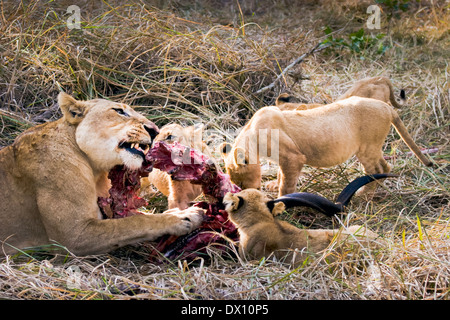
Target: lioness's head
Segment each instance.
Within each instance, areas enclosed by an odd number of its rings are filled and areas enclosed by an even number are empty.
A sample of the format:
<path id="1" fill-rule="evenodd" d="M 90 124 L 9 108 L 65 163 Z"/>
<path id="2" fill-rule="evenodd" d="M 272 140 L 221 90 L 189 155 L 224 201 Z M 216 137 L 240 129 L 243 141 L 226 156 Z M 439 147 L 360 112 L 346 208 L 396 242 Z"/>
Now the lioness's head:
<path id="1" fill-rule="evenodd" d="M 63 114 L 64 120 L 72 125 L 76 126 L 75 138 L 79 147 L 89 158 L 93 167 L 99 170 L 109 170 L 117 165 L 124 165 L 130 169 L 135 170 L 141 168 L 145 155 L 150 148 L 152 141 L 159 131 L 157 126 L 142 115 L 133 110 L 130 106 L 102 99 L 97 99 L 85 101 L 78 101 L 71 96 L 65 93 L 60 93 L 58 97 L 58 102 Z"/>
<path id="2" fill-rule="evenodd" d="M 283 212 L 285 205 L 281 202 L 276 203 L 271 210 L 269 208 L 267 204 L 269 200 L 261 191 L 254 189 L 247 189 L 234 194 L 229 192 L 223 197 L 223 203 L 225 206 L 225 210 L 227 211 L 232 222 L 241 228 L 249 227 L 261 221 L 273 220 L 273 217 Z"/>
<path id="3" fill-rule="evenodd" d="M 228 143 L 224 143 L 219 147 L 225 164 L 226 173 L 230 176 L 231 181 L 242 189 L 254 188 L 255 189 L 260 189 L 261 185 L 261 167 L 259 163 L 251 163 L 247 154 L 243 148 L 237 147 L 233 147 Z"/>

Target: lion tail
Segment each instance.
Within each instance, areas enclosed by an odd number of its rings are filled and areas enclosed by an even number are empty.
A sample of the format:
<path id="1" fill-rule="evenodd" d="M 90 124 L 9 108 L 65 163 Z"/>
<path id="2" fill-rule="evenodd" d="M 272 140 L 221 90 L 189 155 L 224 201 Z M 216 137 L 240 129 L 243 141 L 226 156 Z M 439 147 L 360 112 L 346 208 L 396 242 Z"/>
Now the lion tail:
<path id="1" fill-rule="evenodd" d="M 406 100 L 406 93 L 404 89 L 401 89 L 400 92 L 399 98 L 400 98 L 398 103 L 394 94 L 394 91 L 392 83 L 388 80 L 387 79 L 387 83 L 389 87 L 389 99 L 391 103 L 395 108 L 399 108 L 405 104 Z"/>
<path id="2" fill-rule="evenodd" d="M 392 123 L 396 130 L 398 132 L 402 139 L 416 156 L 424 165 L 429 167 L 433 166 L 433 163 L 426 157 L 425 156 L 409 134 L 403 122 L 398 115 L 396 111 L 392 109 L 392 114 L 393 116 Z"/>

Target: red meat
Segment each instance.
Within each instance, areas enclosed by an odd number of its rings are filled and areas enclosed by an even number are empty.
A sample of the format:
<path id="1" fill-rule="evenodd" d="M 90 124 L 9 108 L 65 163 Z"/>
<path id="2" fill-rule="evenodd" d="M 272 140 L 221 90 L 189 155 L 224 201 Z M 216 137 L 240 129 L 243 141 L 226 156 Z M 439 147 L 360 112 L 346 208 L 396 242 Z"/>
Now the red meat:
<path id="1" fill-rule="evenodd" d="M 99 206 L 107 218 L 121 218 L 137 214 L 141 214 L 137 209 L 148 204 L 145 200 L 137 196 L 141 177 L 146 176 L 154 167 L 170 174 L 174 180 L 188 180 L 195 184 L 200 184 L 208 201 L 194 204 L 206 210 L 204 221 L 200 227 L 189 234 L 181 237 L 171 236 L 162 237 L 155 249 L 169 259 L 192 259 L 202 253 L 206 253 L 206 247 L 212 243 L 220 243 L 224 249 L 228 238 L 234 241 L 238 241 L 238 233 L 233 223 L 228 220 L 227 212 L 223 210 L 222 199 L 227 192 L 240 192 L 239 188 L 230 181 L 229 176 L 225 174 L 205 155 L 196 150 L 191 149 L 176 142 L 172 144 L 167 144 L 159 141 L 147 154 L 144 164 L 140 170 L 131 171 L 122 166 L 117 166 L 110 171 L 109 176 L 112 186 L 109 192 L 110 196 L 106 198 L 99 198 Z M 156 261 L 159 256 L 155 251 L 149 259 Z"/>

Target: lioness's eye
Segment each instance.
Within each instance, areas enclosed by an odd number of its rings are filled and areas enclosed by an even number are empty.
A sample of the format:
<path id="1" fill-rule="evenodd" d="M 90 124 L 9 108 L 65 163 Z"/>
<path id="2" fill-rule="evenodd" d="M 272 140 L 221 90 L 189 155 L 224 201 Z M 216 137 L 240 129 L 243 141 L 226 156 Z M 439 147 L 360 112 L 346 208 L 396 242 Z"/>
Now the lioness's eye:
<path id="1" fill-rule="evenodd" d="M 175 137 L 172 135 L 168 135 L 166 138 L 166 140 L 171 140 Z"/>
<path id="2" fill-rule="evenodd" d="M 127 116 L 127 117 L 129 116 L 123 109 L 119 108 L 113 108 L 114 112 L 115 111 L 120 115 Z"/>

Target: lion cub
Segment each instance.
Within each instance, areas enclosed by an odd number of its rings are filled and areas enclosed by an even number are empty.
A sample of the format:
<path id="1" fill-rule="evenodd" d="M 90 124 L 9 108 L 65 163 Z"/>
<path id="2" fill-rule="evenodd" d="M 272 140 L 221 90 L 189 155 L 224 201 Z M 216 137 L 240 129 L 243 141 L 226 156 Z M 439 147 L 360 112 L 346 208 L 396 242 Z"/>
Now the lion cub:
<path id="1" fill-rule="evenodd" d="M 390 172 L 390 166 L 383 157 L 382 148 L 392 124 L 402 139 L 422 163 L 428 166 L 433 166 L 432 162 L 423 154 L 410 135 L 395 109 L 383 101 L 369 98 L 351 97 L 321 107 L 307 110 L 282 111 L 276 107 L 265 107 L 258 110 L 240 132 L 232 145 L 224 143 L 220 146 L 226 169 L 233 183 L 244 189 L 249 188 L 260 188 L 262 175 L 260 163 L 260 158 L 265 158 L 279 165 L 278 178 L 278 188 L 279 196 L 295 192 L 300 174 L 304 165 L 324 168 L 334 166 L 344 162 L 355 155 L 363 166 L 366 174 L 385 173 Z"/>
<path id="2" fill-rule="evenodd" d="M 316 104 L 296 103 L 291 101 L 296 98 L 287 93 L 282 93 L 277 97 L 275 105 L 281 110 L 305 110 L 323 106 L 323 104 Z"/>
<path id="3" fill-rule="evenodd" d="M 361 97 L 370 98 L 382 101 L 390 104 L 394 107 L 399 109 L 401 105 L 403 105 L 406 99 L 404 89 L 400 90 L 400 104 L 396 101 L 392 83 L 388 78 L 381 76 L 376 76 L 378 77 L 373 77 L 362 79 L 358 81 L 349 89 L 346 92 L 336 99 L 336 101 L 343 100 L 353 96 L 357 96 Z"/>
<path id="4" fill-rule="evenodd" d="M 400 104 L 396 101 L 391 81 L 388 78 L 381 76 L 372 77 L 359 80 L 349 89 L 346 92 L 336 99 L 336 101 L 343 100 L 352 96 L 356 96 L 375 99 L 388 103 L 397 108 L 404 103 L 406 98 L 404 89 L 400 91 Z M 323 106 L 323 104 L 314 104 L 296 103 L 291 100 L 296 99 L 287 93 L 282 93 L 277 97 L 275 105 L 281 110 L 304 110 L 311 109 Z"/>
<path id="5" fill-rule="evenodd" d="M 141 194 L 145 195 L 149 193 L 150 184 L 154 185 L 161 193 L 168 197 L 168 209 L 178 208 L 181 210 L 188 208 L 191 201 L 192 201 L 202 193 L 202 186 L 193 184 L 188 181 L 176 181 L 171 179 L 170 175 L 163 171 L 157 169 L 153 169 L 147 178 L 141 179 Z M 206 145 L 202 140 L 202 127 L 194 126 L 184 127 L 176 123 L 166 125 L 160 129 L 160 133 L 155 137 L 154 142 L 163 141 L 169 143 L 177 142 L 195 149 L 207 155 L 212 159 L 211 153 Z"/>
<path id="6" fill-rule="evenodd" d="M 240 235 L 239 254 L 243 259 L 260 259 L 264 257 L 268 257 L 272 254 L 279 260 L 295 265 L 301 264 L 311 253 L 315 254 L 327 248 L 335 241 L 339 245 L 345 241 L 353 243 L 366 244 L 372 243 L 379 235 L 363 227 L 355 225 L 344 230 L 336 229 L 319 229 L 311 230 L 298 228 L 284 221 L 275 218 L 275 216 L 283 212 L 285 208 L 284 202 L 278 202 L 273 205 L 272 211 L 269 210 L 268 203 L 269 199 L 260 191 L 255 189 L 247 189 L 235 194 L 227 193 L 223 199 L 223 203 L 231 221 L 237 226 Z"/>

